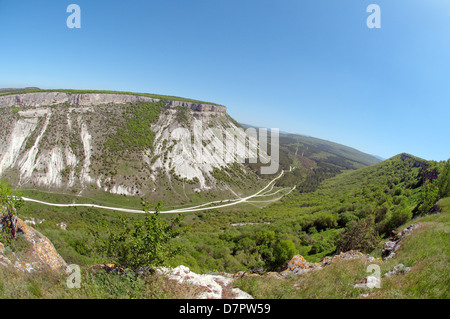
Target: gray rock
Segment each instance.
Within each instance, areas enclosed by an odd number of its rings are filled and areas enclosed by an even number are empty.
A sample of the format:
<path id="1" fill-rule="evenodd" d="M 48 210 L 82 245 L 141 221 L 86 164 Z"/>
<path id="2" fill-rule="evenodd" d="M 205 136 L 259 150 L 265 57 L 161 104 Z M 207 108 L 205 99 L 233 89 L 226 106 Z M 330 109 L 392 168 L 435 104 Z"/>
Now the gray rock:
<path id="1" fill-rule="evenodd" d="M 411 268 L 409 267 L 404 266 L 403 264 L 400 264 L 392 268 L 389 272 L 384 275 L 386 277 L 390 277 L 394 275 L 401 274 L 403 274 L 411 270 Z"/>
<path id="2" fill-rule="evenodd" d="M 104 104 L 123 104 L 141 101 L 148 102 L 157 102 L 160 100 L 145 96 L 121 94 L 85 93 L 87 94 L 69 94 L 62 92 L 38 92 L 34 93 L 27 93 L 11 95 L 0 96 L 0 107 L 23 106 L 39 107 L 40 106 L 48 106 L 67 103 L 73 106 L 92 106 Z M 166 103 L 172 107 L 182 106 L 187 107 L 197 112 L 213 112 L 226 113 L 226 107 L 217 105 L 179 101 L 167 100 Z"/>

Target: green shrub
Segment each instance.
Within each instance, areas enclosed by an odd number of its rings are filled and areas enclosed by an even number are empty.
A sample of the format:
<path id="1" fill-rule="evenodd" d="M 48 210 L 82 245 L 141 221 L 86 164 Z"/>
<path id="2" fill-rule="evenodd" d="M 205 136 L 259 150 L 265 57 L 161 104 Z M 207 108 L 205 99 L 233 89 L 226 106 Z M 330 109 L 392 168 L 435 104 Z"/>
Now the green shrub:
<path id="1" fill-rule="evenodd" d="M 166 265 L 169 260 L 180 253 L 180 247 L 173 245 L 172 240 L 180 234 L 177 228 L 181 225 L 182 216 L 180 215 L 173 219 L 170 223 L 160 218 L 159 213 L 161 205 L 159 202 L 155 208 L 155 213 L 149 213 L 150 204 L 146 203 L 144 210 L 146 214 L 144 219 L 135 219 L 130 227 L 130 220 L 122 216 L 117 230 L 113 228 L 103 221 L 95 230 L 92 230 L 95 240 L 94 251 L 102 257 L 106 263 L 111 263 L 126 268 L 134 269 L 145 266 L 157 266 Z M 103 235 L 105 230 L 107 235 Z"/>
<path id="2" fill-rule="evenodd" d="M 338 251 L 343 252 L 351 250 L 356 250 L 367 253 L 375 249 L 380 243 L 380 238 L 374 226 L 374 222 L 373 218 L 366 218 L 358 221 L 351 221 L 342 234 L 341 238 L 338 242 L 337 249 Z"/>
<path id="3" fill-rule="evenodd" d="M 287 262 L 295 255 L 299 252 L 298 251 L 295 246 L 295 244 L 291 241 L 293 240 L 280 240 L 276 245 L 274 249 L 274 262 L 272 268 L 276 269 L 280 267 Z"/>
<path id="4" fill-rule="evenodd" d="M 116 133 L 111 136 L 105 143 L 105 147 L 113 151 L 139 151 L 147 149 L 153 149 L 153 142 L 155 133 L 150 128 L 152 124 L 156 121 L 161 111 L 165 106 L 164 102 L 142 102 L 133 104 L 129 107 L 127 112 L 124 116 L 126 121 L 126 126 L 118 128 Z"/>

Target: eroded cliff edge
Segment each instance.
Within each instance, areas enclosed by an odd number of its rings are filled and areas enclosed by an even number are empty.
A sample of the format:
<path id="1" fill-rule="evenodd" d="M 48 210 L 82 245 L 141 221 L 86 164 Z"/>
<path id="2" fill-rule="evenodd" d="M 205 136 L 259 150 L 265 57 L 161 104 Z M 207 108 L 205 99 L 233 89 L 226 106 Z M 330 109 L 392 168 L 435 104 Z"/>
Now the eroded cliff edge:
<path id="1" fill-rule="evenodd" d="M 15 94 L 0 96 L 0 107 L 23 106 L 35 107 L 56 105 L 61 104 L 67 104 L 71 106 L 92 106 L 106 104 L 121 104 L 132 103 L 141 101 L 146 102 L 158 102 L 160 99 L 137 95 L 119 94 L 95 93 L 73 94 L 61 92 L 39 92 L 35 93 L 31 93 Z M 172 100 L 166 100 L 166 103 L 170 106 L 175 107 L 180 106 L 187 107 L 198 112 L 226 112 L 226 107 L 219 105 Z"/>

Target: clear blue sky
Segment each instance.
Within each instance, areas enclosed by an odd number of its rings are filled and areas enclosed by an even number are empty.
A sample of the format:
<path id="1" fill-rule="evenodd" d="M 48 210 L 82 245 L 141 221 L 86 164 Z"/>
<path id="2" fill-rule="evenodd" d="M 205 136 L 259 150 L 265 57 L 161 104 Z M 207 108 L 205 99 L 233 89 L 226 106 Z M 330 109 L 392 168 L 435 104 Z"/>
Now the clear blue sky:
<path id="1" fill-rule="evenodd" d="M 407 152 L 426 159 L 443 160 L 450 157 L 450 1 L 438 0 L 270 0 L 170 0 L 122 1 L 78 0 L 12 1 L 0 0 L 0 87 L 38 86 L 42 88 L 104 89 L 167 94 L 215 102 L 228 106 L 229 114 L 239 122 L 327 139 L 387 158 L 402 152 Z M 81 29 L 68 29 L 66 8 L 71 2 L 81 6 Z M 381 7 L 381 29 L 368 29 L 366 7 L 373 2 Z"/>

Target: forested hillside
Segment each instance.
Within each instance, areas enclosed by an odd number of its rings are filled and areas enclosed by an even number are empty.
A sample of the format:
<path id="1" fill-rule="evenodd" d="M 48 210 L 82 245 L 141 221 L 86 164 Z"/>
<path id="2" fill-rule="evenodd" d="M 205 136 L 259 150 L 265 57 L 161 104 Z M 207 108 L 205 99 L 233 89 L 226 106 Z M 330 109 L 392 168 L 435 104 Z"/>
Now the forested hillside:
<path id="1" fill-rule="evenodd" d="M 378 163 L 380 160 L 373 156 L 344 145 L 312 137 L 294 134 L 279 133 L 279 159 L 280 169 L 286 170 L 286 174 L 277 182 L 277 186 L 290 187 L 295 185 L 298 190 L 302 192 L 310 192 L 315 190 L 319 187 L 320 183 L 345 171 L 357 169 Z M 257 173 L 261 164 L 249 164 Z"/>
<path id="2" fill-rule="evenodd" d="M 310 261 L 318 261 L 328 255 L 353 249 L 368 252 L 379 249 L 381 240 L 389 235 L 391 231 L 418 215 L 424 214 L 433 209 L 433 205 L 438 199 L 449 196 L 449 162 L 435 162 L 422 160 L 405 154 L 401 154 L 383 162 L 369 167 L 347 172 L 325 181 L 316 191 L 307 193 L 300 191 L 294 192 L 284 199 L 265 208 L 259 212 L 245 211 L 222 213 L 205 213 L 192 216 L 185 226 L 188 230 L 179 241 L 187 249 L 183 257 L 178 257 L 176 263 L 182 263 L 198 269 L 209 269 L 234 271 L 246 269 L 255 271 L 274 270 L 281 266 L 292 254 L 300 253 Z"/>

